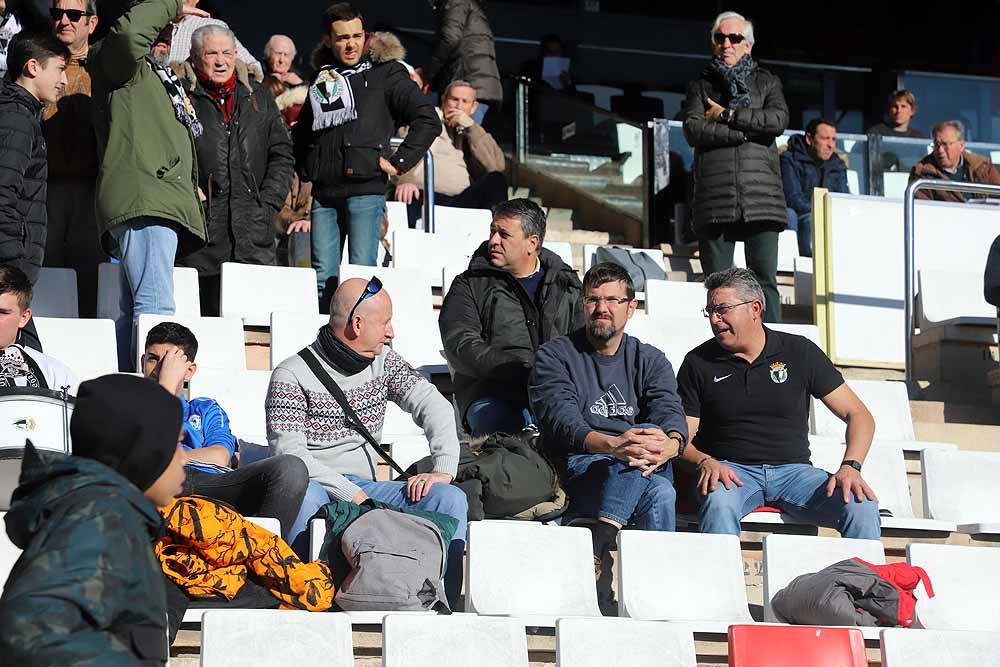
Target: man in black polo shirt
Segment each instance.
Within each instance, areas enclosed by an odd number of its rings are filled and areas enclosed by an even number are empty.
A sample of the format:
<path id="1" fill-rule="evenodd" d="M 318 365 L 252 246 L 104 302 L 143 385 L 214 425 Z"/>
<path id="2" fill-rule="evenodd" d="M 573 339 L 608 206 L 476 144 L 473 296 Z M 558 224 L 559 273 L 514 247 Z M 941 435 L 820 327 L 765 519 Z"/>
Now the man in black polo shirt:
<path id="1" fill-rule="evenodd" d="M 740 535 L 740 520 L 762 504 L 776 507 L 797 519 L 838 530 L 846 538 L 880 539 L 880 520 L 875 494 L 862 478 L 860 470 L 872 442 L 875 425 L 872 416 L 822 351 L 807 338 L 766 329 L 761 322 L 765 296 L 752 272 L 735 268 L 712 274 L 704 281 L 708 293 L 706 310 L 715 337 L 688 353 L 678 373 L 679 391 L 686 414 L 691 443 L 681 458 L 697 466 L 701 532 Z M 811 465 L 808 438 L 809 395 L 817 397 L 847 424 L 845 460 L 834 475 Z"/>

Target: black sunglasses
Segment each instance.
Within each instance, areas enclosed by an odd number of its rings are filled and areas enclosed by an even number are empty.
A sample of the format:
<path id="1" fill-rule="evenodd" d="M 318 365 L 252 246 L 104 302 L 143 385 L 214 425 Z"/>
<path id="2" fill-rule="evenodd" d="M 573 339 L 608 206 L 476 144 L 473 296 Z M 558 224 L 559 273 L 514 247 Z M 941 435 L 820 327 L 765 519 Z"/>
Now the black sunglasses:
<path id="1" fill-rule="evenodd" d="M 368 282 L 364 290 L 352 308 L 347 319 L 348 323 L 352 322 L 355 311 L 365 300 L 374 296 L 382 290 L 383 286 L 382 282 L 377 277 L 373 276 Z"/>
<path id="2" fill-rule="evenodd" d="M 85 16 L 93 16 L 93 14 L 83 10 L 68 9 L 50 8 L 50 15 L 53 21 L 58 21 L 62 19 L 63 15 L 67 16 L 71 22 L 78 22 Z"/>
<path id="3" fill-rule="evenodd" d="M 737 45 L 744 41 L 745 36 L 737 33 L 727 34 L 719 32 L 715 32 L 713 35 L 714 42 L 720 46 L 724 44 L 727 37 L 732 45 Z"/>

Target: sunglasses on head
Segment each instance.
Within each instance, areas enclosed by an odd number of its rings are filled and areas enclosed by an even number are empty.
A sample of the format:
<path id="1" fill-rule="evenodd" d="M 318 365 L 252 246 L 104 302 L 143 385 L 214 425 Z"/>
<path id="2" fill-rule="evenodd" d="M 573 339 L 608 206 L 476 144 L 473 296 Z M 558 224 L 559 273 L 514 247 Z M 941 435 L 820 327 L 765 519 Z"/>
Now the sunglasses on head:
<path id="1" fill-rule="evenodd" d="M 719 45 L 723 45 L 727 38 L 732 45 L 737 45 L 744 41 L 745 36 L 737 33 L 726 34 L 721 32 L 715 32 L 713 35 L 714 42 Z"/>
<path id="2" fill-rule="evenodd" d="M 374 296 L 382 290 L 383 286 L 382 282 L 377 277 L 373 276 L 368 282 L 364 290 L 352 308 L 347 319 L 348 323 L 352 321 L 356 310 L 365 300 Z"/>
<path id="3" fill-rule="evenodd" d="M 64 15 L 68 17 L 71 22 L 79 22 L 84 16 L 92 16 L 93 14 L 83 10 L 68 9 L 50 8 L 50 15 L 53 21 L 60 21 Z"/>

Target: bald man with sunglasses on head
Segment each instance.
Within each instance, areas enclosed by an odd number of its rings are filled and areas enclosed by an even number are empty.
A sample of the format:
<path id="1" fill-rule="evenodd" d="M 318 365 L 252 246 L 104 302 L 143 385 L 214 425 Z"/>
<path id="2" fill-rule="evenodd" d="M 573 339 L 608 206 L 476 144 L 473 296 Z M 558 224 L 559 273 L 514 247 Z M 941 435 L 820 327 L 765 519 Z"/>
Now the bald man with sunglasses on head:
<path id="1" fill-rule="evenodd" d="M 462 567 L 468 508 L 465 493 L 450 483 L 457 473 L 459 447 L 453 409 L 437 389 L 388 346 L 395 334 L 392 325 L 392 300 L 377 278 L 368 281 L 353 279 L 343 282 L 332 296 L 330 322 L 320 328 L 316 340 L 303 351 L 281 362 L 273 371 L 265 405 L 269 445 L 273 453 L 298 455 L 309 468 L 310 482 L 302 510 L 289 535 L 294 548 L 297 535 L 304 534 L 307 520 L 324 504 L 331 501 L 363 502 L 370 498 L 390 504 L 438 512 L 455 518 L 460 522 L 449 551 L 445 586 L 450 601 L 455 602 L 461 590 Z M 331 381 L 339 388 L 359 420 L 376 440 L 380 439 L 388 400 L 409 413 L 427 436 L 434 471 L 413 476 L 404 481 L 376 482 L 376 466 L 380 459 L 326 385 Z"/>

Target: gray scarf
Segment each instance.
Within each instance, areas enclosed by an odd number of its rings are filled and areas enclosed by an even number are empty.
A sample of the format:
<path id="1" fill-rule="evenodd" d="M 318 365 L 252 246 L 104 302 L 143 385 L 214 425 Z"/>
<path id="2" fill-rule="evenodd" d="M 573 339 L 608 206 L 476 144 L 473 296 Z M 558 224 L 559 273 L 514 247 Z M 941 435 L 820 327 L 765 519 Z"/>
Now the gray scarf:
<path id="1" fill-rule="evenodd" d="M 725 104 L 729 109 L 749 108 L 751 104 L 750 79 L 756 69 L 756 65 L 750 54 L 745 54 L 736 64 L 731 67 L 725 64 L 721 58 L 713 57 L 705 71 L 706 75 L 712 75 L 721 80 L 726 91 Z"/>

